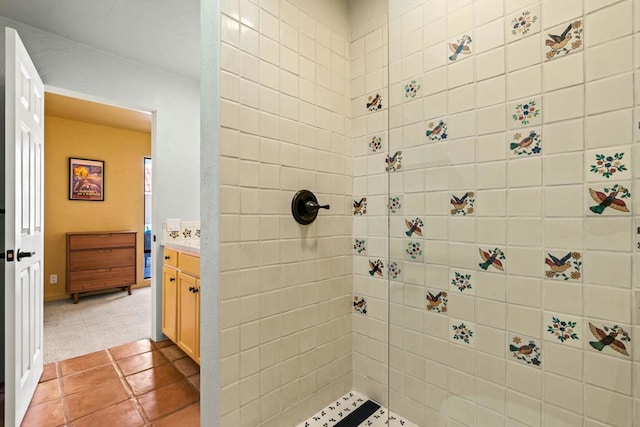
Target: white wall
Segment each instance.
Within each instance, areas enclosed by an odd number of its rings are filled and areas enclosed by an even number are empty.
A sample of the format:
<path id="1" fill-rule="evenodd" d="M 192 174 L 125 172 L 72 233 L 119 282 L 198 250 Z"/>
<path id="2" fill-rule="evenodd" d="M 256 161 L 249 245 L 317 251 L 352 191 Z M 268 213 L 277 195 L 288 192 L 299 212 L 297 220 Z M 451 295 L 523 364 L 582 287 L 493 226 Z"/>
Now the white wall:
<path id="1" fill-rule="evenodd" d="M 200 176 L 199 159 L 200 96 L 199 83 L 112 55 L 94 49 L 0 16 L 0 27 L 8 26 L 16 29 L 29 52 L 46 86 L 109 101 L 124 106 L 156 111 L 152 154 L 154 165 L 153 230 L 161 230 L 162 220 L 168 217 L 176 217 L 186 219 L 199 219 L 200 200 L 199 193 Z M 157 306 L 151 318 L 154 324 L 153 339 L 160 338 L 161 294 L 156 292 L 156 279 L 161 277 L 161 255 L 158 241 L 154 245 L 154 265 L 152 297 Z M 4 47 L 4 28 L 0 36 L 0 46 Z M 4 65 L 0 71 L 0 81 L 4 82 Z"/>

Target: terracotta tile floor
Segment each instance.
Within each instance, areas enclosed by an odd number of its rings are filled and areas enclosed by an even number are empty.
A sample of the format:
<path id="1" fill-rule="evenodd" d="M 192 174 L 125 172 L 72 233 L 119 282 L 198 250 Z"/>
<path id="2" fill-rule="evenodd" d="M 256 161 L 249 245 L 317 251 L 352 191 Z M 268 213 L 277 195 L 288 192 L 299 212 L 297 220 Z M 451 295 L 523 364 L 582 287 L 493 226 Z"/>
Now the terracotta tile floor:
<path id="1" fill-rule="evenodd" d="M 113 348 L 45 365 L 44 372 L 23 422 L 22 427 L 53 427 L 62 426 L 113 427 L 164 426 L 199 427 L 200 414 L 199 399 L 200 378 L 199 366 L 170 341 L 156 342 L 141 340 Z"/>

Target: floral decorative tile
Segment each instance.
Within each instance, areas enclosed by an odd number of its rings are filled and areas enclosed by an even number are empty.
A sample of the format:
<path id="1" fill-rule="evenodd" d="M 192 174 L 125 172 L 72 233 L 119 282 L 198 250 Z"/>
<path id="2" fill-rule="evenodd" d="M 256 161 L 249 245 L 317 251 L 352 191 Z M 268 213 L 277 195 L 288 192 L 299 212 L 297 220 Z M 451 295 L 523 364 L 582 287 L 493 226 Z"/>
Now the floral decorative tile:
<path id="1" fill-rule="evenodd" d="M 362 255 L 366 255 L 367 251 L 366 239 L 359 239 L 355 238 L 353 248 L 355 252 L 355 254 Z"/>
<path id="2" fill-rule="evenodd" d="M 474 338 L 475 332 L 474 333 L 475 326 L 474 324 L 450 318 L 449 320 L 450 324 L 450 340 L 464 345 L 475 346 Z"/>
<path id="3" fill-rule="evenodd" d="M 419 236 L 423 238 L 423 233 L 422 228 L 424 225 L 423 220 L 418 217 L 411 219 L 405 219 L 405 225 L 408 231 L 405 231 L 405 235 L 409 237 Z"/>
<path id="4" fill-rule="evenodd" d="M 385 160 L 386 166 L 386 171 L 389 172 L 393 172 L 398 171 L 401 169 L 402 161 L 402 151 L 397 151 L 391 156 L 387 156 Z"/>
<path id="5" fill-rule="evenodd" d="M 446 140 L 448 136 L 448 127 L 446 121 L 441 119 L 436 122 L 432 121 L 427 123 L 427 128 L 425 133 L 428 140 L 431 141 L 439 141 Z"/>
<path id="6" fill-rule="evenodd" d="M 382 95 L 378 93 L 374 94 L 376 95 L 372 95 L 368 96 L 367 100 L 366 107 L 369 111 L 374 112 L 382 109 L 383 107 Z"/>
<path id="7" fill-rule="evenodd" d="M 542 351 L 539 339 L 523 336 L 524 335 L 510 333 L 508 336 L 509 341 L 507 344 L 508 351 L 511 355 L 511 360 L 528 365 L 540 368 L 542 360 Z"/>
<path id="8" fill-rule="evenodd" d="M 481 248 L 479 248 L 480 257 L 482 261 L 479 265 L 481 269 L 486 270 L 490 268 L 500 271 L 504 271 L 504 261 L 506 260 L 506 256 L 502 250 L 498 248 L 489 249 L 486 251 Z"/>
<path id="9" fill-rule="evenodd" d="M 372 276 L 376 276 L 383 277 L 383 273 L 384 265 L 383 261 L 379 259 L 375 259 L 377 260 L 369 260 L 369 268 L 370 266 L 369 274 Z"/>
<path id="10" fill-rule="evenodd" d="M 402 271 L 401 264 L 402 266 L 402 261 L 396 261 L 392 260 L 389 264 L 388 269 L 389 278 L 393 280 L 400 281 L 401 281 L 401 275 Z"/>
<path id="11" fill-rule="evenodd" d="M 546 325 L 545 334 L 545 339 L 570 345 L 577 347 L 581 347 L 581 329 L 580 320 L 569 316 L 563 315 L 554 314 L 546 316 L 545 325 Z"/>
<path id="12" fill-rule="evenodd" d="M 353 204 L 353 215 L 356 216 L 361 216 L 366 214 L 367 212 L 367 199 L 368 198 L 364 197 L 359 200 L 354 199 Z"/>
<path id="13" fill-rule="evenodd" d="M 366 316 L 367 312 L 367 303 L 365 299 L 361 297 L 357 296 L 354 296 L 353 306 L 356 313 L 365 314 Z"/>
<path id="14" fill-rule="evenodd" d="M 528 35 L 536 33 L 540 31 L 540 6 L 536 6 L 517 13 L 510 16 L 506 19 L 507 33 L 507 41 L 513 41 L 518 40 Z"/>
<path id="15" fill-rule="evenodd" d="M 200 228 L 196 228 L 198 229 L 195 229 L 195 236 L 196 238 L 200 238 L 201 236 L 201 232 Z"/>
<path id="16" fill-rule="evenodd" d="M 510 129 L 514 129 L 532 126 L 542 125 L 542 98 L 540 97 L 533 98 L 514 102 L 509 105 L 508 112 L 510 124 Z"/>
<path id="17" fill-rule="evenodd" d="M 412 240 L 405 242 L 405 254 L 406 258 L 410 261 L 422 260 L 423 255 L 422 242 Z"/>
<path id="18" fill-rule="evenodd" d="M 590 198 L 585 198 L 588 208 L 587 215 L 602 215 L 611 216 L 630 215 L 631 199 L 631 194 L 629 190 L 631 183 L 621 184 L 617 183 L 610 186 L 592 186 L 587 188 Z"/>
<path id="19" fill-rule="evenodd" d="M 326 427 L 333 426 L 349 415 L 368 400 L 366 397 L 356 392 L 349 392 L 340 398 L 330 403 L 331 404 L 315 414 L 307 420 L 300 423 L 295 427 Z"/>
<path id="20" fill-rule="evenodd" d="M 518 131 L 510 134 L 509 148 L 511 157 L 524 157 L 536 155 L 540 155 L 542 151 L 542 137 L 540 128 L 527 129 L 523 132 Z"/>
<path id="21" fill-rule="evenodd" d="M 174 230 L 169 232 L 169 237 L 172 239 L 178 239 L 180 236 L 180 232 L 175 230 Z"/>
<path id="22" fill-rule="evenodd" d="M 632 178 L 629 168 L 632 163 L 630 147 L 626 150 L 622 149 L 608 151 L 604 150 L 594 150 L 586 152 L 586 157 L 587 161 L 586 165 L 587 173 L 587 180 L 591 182 L 596 181 L 607 181 L 613 178 L 620 180 L 627 180 Z"/>
<path id="23" fill-rule="evenodd" d="M 404 85 L 404 94 L 405 98 L 412 99 L 417 97 L 421 89 L 421 85 L 415 80 L 411 80 L 411 81 Z"/>
<path id="24" fill-rule="evenodd" d="M 592 335 L 589 343 L 589 347 L 594 350 L 612 355 L 625 356 L 624 358 L 630 358 L 630 353 L 632 348 L 630 332 L 631 328 L 627 326 L 604 324 L 601 322 L 589 322 L 589 328 Z"/>
<path id="25" fill-rule="evenodd" d="M 570 23 L 566 23 L 547 31 L 549 37 L 543 38 L 544 42 L 545 60 L 550 60 L 554 58 L 563 56 L 575 51 L 582 49 L 583 45 L 583 24 L 581 19 L 579 19 Z"/>
<path id="26" fill-rule="evenodd" d="M 446 313 L 448 310 L 448 294 L 446 291 L 442 291 L 438 290 L 433 292 L 429 291 L 427 292 L 426 301 L 426 308 L 428 312 L 439 313 Z"/>
<path id="27" fill-rule="evenodd" d="M 545 259 L 545 274 L 546 278 L 551 279 L 567 281 L 582 281 L 582 254 L 579 252 L 568 252 L 561 250 L 551 250 L 547 252 L 547 256 Z"/>
<path id="28" fill-rule="evenodd" d="M 379 135 L 373 135 L 369 140 L 369 152 L 373 154 L 376 153 L 383 151 L 383 144 L 382 137 Z"/>
<path id="29" fill-rule="evenodd" d="M 402 196 L 398 195 L 399 196 L 393 196 L 389 197 L 388 207 L 390 215 L 391 214 L 401 214 L 402 212 Z"/>
<path id="30" fill-rule="evenodd" d="M 475 196 L 474 192 L 469 191 L 461 195 L 457 196 L 451 192 L 450 203 L 452 208 L 449 213 L 453 216 L 464 216 L 474 214 Z"/>
<path id="31" fill-rule="evenodd" d="M 381 407 L 381 408 L 360 424 L 360 426 L 371 427 L 418 427 L 417 425 L 409 421 L 390 411 L 385 407 Z"/>
<path id="32" fill-rule="evenodd" d="M 473 275 L 473 272 L 465 270 L 459 269 L 450 269 L 450 288 L 452 291 L 471 295 L 475 294 Z"/>
<path id="33" fill-rule="evenodd" d="M 466 57 L 470 57 L 472 53 L 472 38 L 470 34 L 464 34 L 460 36 L 455 38 L 454 38 L 448 42 L 449 50 L 453 53 L 447 58 L 452 62 L 462 59 Z"/>

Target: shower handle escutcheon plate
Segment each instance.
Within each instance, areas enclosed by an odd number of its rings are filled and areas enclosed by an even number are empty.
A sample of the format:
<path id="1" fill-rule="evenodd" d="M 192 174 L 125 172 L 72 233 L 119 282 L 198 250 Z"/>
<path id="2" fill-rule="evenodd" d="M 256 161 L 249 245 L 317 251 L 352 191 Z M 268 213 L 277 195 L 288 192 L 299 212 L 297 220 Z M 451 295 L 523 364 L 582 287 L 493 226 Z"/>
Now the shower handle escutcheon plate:
<path id="1" fill-rule="evenodd" d="M 330 205 L 320 205 L 317 200 L 316 196 L 310 191 L 306 190 L 299 190 L 294 196 L 292 200 L 291 208 L 294 219 L 299 223 L 305 225 L 311 224 L 316 219 L 319 209 L 330 209 Z"/>

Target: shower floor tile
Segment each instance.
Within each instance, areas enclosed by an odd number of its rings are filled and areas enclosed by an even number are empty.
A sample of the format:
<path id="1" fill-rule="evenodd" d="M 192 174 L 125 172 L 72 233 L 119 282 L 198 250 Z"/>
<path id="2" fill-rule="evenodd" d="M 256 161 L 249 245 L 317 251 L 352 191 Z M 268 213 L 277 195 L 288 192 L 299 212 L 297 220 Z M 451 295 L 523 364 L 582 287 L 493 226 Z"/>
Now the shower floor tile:
<path id="1" fill-rule="evenodd" d="M 349 392 L 307 420 L 297 425 L 297 427 L 333 427 L 370 399 L 359 393 L 355 392 Z M 396 427 L 418 427 L 418 426 L 400 417 L 396 414 L 388 411 L 386 407 L 380 407 L 376 412 L 359 425 L 361 426 L 380 427 L 385 427 L 389 426 Z"/>

